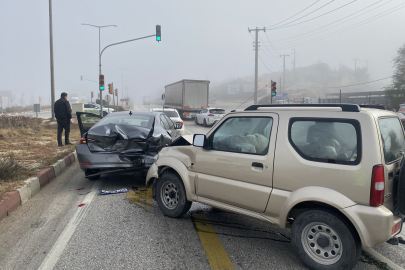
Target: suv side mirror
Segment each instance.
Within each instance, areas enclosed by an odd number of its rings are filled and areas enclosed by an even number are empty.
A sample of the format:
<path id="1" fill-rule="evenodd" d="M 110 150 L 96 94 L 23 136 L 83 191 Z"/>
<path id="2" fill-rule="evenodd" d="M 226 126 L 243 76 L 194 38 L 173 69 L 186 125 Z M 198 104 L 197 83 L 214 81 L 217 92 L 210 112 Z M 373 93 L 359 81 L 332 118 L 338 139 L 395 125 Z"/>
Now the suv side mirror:
<path id="1" fill-rule="evenodd" d="M 193 146 L 199 147 L 203 147 L 204 149 L 208 149 L 209 147 L 209 142 L 205 135 L 203 134 L 195 134 L 193 138 Z"/>
<path id="2" fill-rule="evenodd" d="M 164 100 L 165 100 L 165 94 L 162 94 L 161 99 Z"/>

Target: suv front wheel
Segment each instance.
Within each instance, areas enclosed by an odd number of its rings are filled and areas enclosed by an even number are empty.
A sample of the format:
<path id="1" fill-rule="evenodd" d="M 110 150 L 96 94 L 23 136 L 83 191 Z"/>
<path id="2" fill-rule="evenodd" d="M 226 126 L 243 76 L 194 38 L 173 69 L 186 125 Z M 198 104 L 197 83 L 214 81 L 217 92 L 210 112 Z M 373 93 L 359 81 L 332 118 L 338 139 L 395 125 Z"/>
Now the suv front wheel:
<path id="1" fill-rule="evenodd" d="M 160 209 L 166 216 L 173 217 L 180 217 L 187 213 L 191 206 L 192 202 L 187 200 L 185 188 L 181 180 L 177 175 L 170 173 L 164 173 L 158 180 L 156 187 L 156 200 Z"/>
<path id="2" fill-rule="evenodd" d="M 361 243 L 357 236 L 349 224 L 345 221 L 333 213 L 320 210 L 311 210 L 300 214 L 294 221 L 291 231 L 291 240 L 292 244 L 302 261 L 311 269 L 321 270 L 322 269 L 352 269 L 355 265 L 360 257 L 361 251 Z"/>

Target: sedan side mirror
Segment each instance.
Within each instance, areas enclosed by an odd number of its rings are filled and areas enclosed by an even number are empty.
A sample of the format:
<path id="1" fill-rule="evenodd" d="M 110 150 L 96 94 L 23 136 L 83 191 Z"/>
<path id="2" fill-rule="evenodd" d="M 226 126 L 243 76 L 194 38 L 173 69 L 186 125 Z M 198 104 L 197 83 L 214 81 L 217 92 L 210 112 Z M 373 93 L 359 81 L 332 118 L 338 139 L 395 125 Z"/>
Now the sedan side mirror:
<path id="1" fill-rule="evenodd" d="M 193 146 L 199 147 L 203 147 L 204 149 L 208 149 L 209 147 L 209 142 L 208 140 L 204 134 L 195 134 L 193 140 Z"/>

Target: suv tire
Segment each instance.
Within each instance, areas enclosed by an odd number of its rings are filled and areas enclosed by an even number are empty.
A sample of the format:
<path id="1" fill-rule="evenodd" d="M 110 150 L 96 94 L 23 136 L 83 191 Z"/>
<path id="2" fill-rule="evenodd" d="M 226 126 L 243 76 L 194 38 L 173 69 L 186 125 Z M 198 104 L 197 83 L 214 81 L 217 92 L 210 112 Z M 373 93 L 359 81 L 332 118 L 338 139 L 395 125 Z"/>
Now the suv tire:
<path id="1" fill-rule="evenodd" d="M 195 124 L 197 124 L 198 126 L 199 123 L 196 115 L 195 120 Z"/>
<path id="2" fill-rule="evenodd" d="M 180 217 L 187 213 L 191 206 L 192 202 L 187 200 L 185 189 L 183 183 L 176 174 L 169 173 L 164 173 L 158 180 L 156 187 L 156 200 L 161 211 L 167 216 L 177 218 L 175 217 Z"/>
<path id="3" fill-rule="evenodd" d="M 305 265 L 311 269 L 320 270 L 326 269 L 330 270 L 345 269 L 352 269 L 355 265 L 360 257 L 361 253 L 361 245 L 360 241 L 350 225 L 333 212 L 328 212 L 325 210 L 310 210 L 301 214 L 295 219 L 291 231 L 291 241 L 294 248 Z"/>
<path id="4" fill-rule="evenodd" d="M 204 117 L 203 126 L 206 127 L 208 126 L 207 123 L 206 119 Z"/>

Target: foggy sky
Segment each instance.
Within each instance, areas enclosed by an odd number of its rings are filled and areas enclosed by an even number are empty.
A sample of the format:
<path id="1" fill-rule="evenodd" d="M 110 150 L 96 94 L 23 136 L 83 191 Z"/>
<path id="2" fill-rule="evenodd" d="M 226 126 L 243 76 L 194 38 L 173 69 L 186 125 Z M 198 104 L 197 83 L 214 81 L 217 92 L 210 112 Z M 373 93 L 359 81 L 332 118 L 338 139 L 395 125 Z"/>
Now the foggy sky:
<path id="1" fill-rule="evenodd" d="M 306 8 L 317 0 L 263 1 L 246 0 L 194 1 L 77 0 L 53 1 L 53 26 L 56 99 L 62 91 L 90 97 L 90 91 L 97 93 L 98 83 L 80 80 L 80 76 L 94 81 L 98 81 L 98 29 L 80 24 L 85 23 L 99 25 L 115 24 L 119 27 L 101 29 L 101 48 L 109 44 L 139 37 L 155 34 L 155 24 L 162 25 L 162 40 L 160 44 L 152 38 L 107 48 L 102 57 L 102 72 L 105 76 L 106 84 L 114 81 L 114 87 L 119 89 L 121 99 L 122 85 L 120 68 L 129 68 L 123 71 L 124 82 L 132 99 L 140 102 L 143 95 L 153 92 L 163 93 L 165 85 L 183 79 L 208 79 L 214 84 L 229 79 L 254 75 L 254 53 L 252 45 L 253 40 L 247 28 L 267 27 L 278 23 Z M 359 58 L 358 67 L 365 67 L 368 59 L 371 79 L 377 79 L 392 75 L 392 59 L 396 54 L 398 48 L 405 43 L 405 8 L 340 34 L 305 45 L 301 44 L 343 29 L 404 3 L 400 0 L 359 0 L 336 11 L 311 21 L 290 27 L 266 32 L 277 52 L 270 46 L 264 32 L 259 32 L 262 39 L 260 55 L 267 68 L 259 61 L 259 75 L 282 69 L 282 60 L 277 54 L 290 54 L 286 59 L 286 69 L 292 69 L 292 47 L 296 50 L 296 67 L 306 66 L 321 61 L 335 68 L 341 64 L 354 68 L 354 58 Z M 31 104 L 30 98 L 41 96 L 45 104 L 50 102 L 50 73 L 48 0 L 0 0 L 0 91 L 7 90 L 16 94 L 18 103 L 22 91 L 26 96 L 25 104 Z M 296 36 L 329 24 L 377 2 L 374 7 L 387 3 L 381 7 L 338 26 L 311 36 L 284 44 L 277 45 L 280 40 Z M 323 8 L 295 22 L 296 23 L 312 18 L 351 2 L 354 0 L 336 0 Z M 312 7 L 292 19 L 296 19 L 326 4 L 332 0 L 321 0 Z"/>

